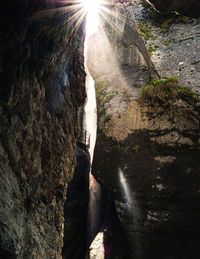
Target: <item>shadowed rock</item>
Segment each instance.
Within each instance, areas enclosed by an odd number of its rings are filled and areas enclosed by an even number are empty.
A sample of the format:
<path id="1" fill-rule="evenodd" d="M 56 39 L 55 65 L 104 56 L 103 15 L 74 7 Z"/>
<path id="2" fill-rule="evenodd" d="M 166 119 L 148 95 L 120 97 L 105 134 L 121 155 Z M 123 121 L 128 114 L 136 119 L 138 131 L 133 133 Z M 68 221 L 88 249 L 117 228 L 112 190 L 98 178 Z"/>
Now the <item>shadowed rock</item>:
<path id="1" fill-rule="evenodd" d="M 198 18 L 200 17 L 200 10 L 199 12 L 200 6 L 200 2 L 197 0 L 147 0 L 147 2 L 151 3 L 155 8 L 161 12 L 165 13 L 174 12 L 178 12 L 187 16 Z"/>

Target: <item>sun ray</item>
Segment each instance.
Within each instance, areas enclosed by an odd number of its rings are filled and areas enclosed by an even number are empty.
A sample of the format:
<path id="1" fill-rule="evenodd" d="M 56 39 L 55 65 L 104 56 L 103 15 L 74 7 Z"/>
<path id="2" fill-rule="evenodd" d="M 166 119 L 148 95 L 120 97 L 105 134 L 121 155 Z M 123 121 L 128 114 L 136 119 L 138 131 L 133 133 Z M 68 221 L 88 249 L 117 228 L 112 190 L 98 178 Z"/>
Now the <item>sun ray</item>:
<path id="1" fill-rule="evenodd" d="M 123 21 L 128 17 L 125 17 L 121 14 L 116 17 L 115 12 L 112 7 L 119 4 L 112 1 L 106 0 L 49 0 L 48 3 L 54 3 L 56 6 L 53 8 L 41 11 L 36 13 L 37 16 L 43 16 L 41 17 L 52 15 L 57 12 L 61 12 L 66 13 L 66 19 L 63 24 L 63 28 L 68 25 L 70 28 L 70 33 L 73 34 L 87 19 L 87 26 L 89 26 L 88 30 L 90 35 L 96 32 L 97 28 L 101 23 L 103 24 L 106 22 L 115 30 L 117 31 L 116 23 L 112 18 L 118 19 L 119 21 Z"/>

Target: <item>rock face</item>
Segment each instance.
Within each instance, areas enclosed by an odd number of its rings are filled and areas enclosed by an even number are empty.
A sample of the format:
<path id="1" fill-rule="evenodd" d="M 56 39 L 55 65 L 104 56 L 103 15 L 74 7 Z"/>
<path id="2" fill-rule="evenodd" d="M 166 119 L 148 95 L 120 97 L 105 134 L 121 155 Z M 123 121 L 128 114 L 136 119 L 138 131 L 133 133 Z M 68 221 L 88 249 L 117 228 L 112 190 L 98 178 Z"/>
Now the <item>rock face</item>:
<path id="1" fill-rule="evenodd" d="M 64 216 L 65 220 L 64 237 L 63 258 L 65 259 L 72 258 L 77 259 L 81 259 L 85 258 L 86 253 L 88 249 L 87 229 L 88 213 L 89 187 L 90 160 L 89 150 L 83 145 L 78 144 L 76 150 L 76 157 L 77 161 L 76 166 L 74 172 L 74 176 L 72 180 L 69 184 L 67 192 L 67 199 L 65 203 L 64 210 L 65 211 Z"/>
<path id="2" fill-rule="evenodd" d="M 149 44 L 149 37 L 155 40 L 154 33 L 157 29 L 157 36 L 162 28 L 153 26 L 147 38 L 139 19 L 143 6 L 133 3 L 129 5 L 118 5 L 113 8 L 113 15 L 112 28 L 116 28 L 115 24 L 118 24 L 120 29 L 114 31 L 109 24 L 105 24 L 103 34 L 94 36 L 91 42 L 100 42 L 105 37 L 104 45 L 105 58 L 101 55 L 100 66 L 93 63 L 89 68 L 95 79 L 98 102 L 98 136 L 94 156 L 93 173 L 97 181 L 112 194 L 119 219 L 128 239 L 128 243 L 131 250 L 131 258 L 136 259 L 170 258 L 174 259 L 181 258 L 197 258 L 200 252 L 198 244 L 200 231 L 199 210 L 200 195 L 198 186 L 200 181 L 199 174 L 200 145 L 199 124 L 200 119 L 199 100 L 195 93 L 186 88 L 180 88 L 195 76 L 196 80 L 187 85 L 193 90 L 199 91 L 199 76 L 196 70 L 192 71 L 192 76 L 187 72 L 184 78 L 180 77 L 179 86 L 174 78 L 167 87 L 164 80 L 158 83 L 154 82 L 154 86 L 150 85 L 142 90 L 142 96 L 138 95 L 142 87 L 149 79 L 158 77 L 158 74 L 166 78 L 170 76 L 179 77 L 181 72 L 176 66 L 185 64 L 184 71 L 190 71 L 190 59 L 198 58 L 198 52 L 196 48 L 188 48 L 184 56 L 176 53 L 178 48 L 186 50 L 189 38 L 181 43 L 174 43 L 174 49 L 170 48 L 171 54 L 165 56 L 166 52 L 162 55 L 163 59 L 156 63 L 154 54 Z M 198 20 L 193 20 L 186 22 L 179 22 L 171 27 L 177 28 L 176 33 L 186 28 L 187 33 L 191 32 L 198 36 Z M 160 43 L 163 35 L 165 41 L 174 35 L 170 30 L 158 38 Z M 107 52 L 107 46 L 114 50 L 110 57 Z M 146 19 L 145 29 L 152 24 Z M 194 38 L 190 43 L 197 44 L 198 38 Z M 142 46 L 142 50 L 137 47 L 138 40 Z M 134 35 L 130 44 L 129 35 Z M 169 68 L 174 73 L 169 74 Z M 176 58 L 169 57 L 174 54 Z M 184 61 L 179 60 L 182 56 Z"/>
<path id="3" fill-rule="evenodd" d="M 93 170 L 96 178 L 104 187 L 112 192 L 120 219 L 123 227 L 129 240 L 129 244 L 132 250 L 132 258 L 177 258 L 181 256 L 183 258 L 196 258 L 200 252 L 198 247 L 200 230 L 199 227 L 199 205 L 200 198 L 198 184 L 200 180 L 199 175 L 200 170 L 198 162 L 200 158 L 199 143 L 199 135 L 197 131 L 199 124 L 193 116 L 183 108 L 177 109 L 176 105 L 170 110 L 168 115 L 160 115 L 167 111 L 160 107 L 154 108 L 154 113 L 149 105 L 144 106 L 135 101 L 131 105 L 130 110 L 121 114 L 121 119 L 114 116 L 108 123 L 107 128 L 108 132 L 99 137 L 95 152 L 95 159 Z M 131 133 L 126 136 L 122 136 L 128 127 Z M 171 118 L 170 113 L 176 122 L 170 125 Z M 196 121 L 193 125 L 187 123 L 190 121 Z M 180 123 L 180 116 L 183 116 L 184 120 Z M 123 120 L 122 124 L 114 120 Z M 141 127 L 145 121 L 145 128 Z M 155 117 L 160 119 L 155 121 Z M 101 152 L 104 147 L 105 152 Z M 113 127 L 113 131 L 109 131 Z"/>
<path id="4" fill-rule="evenodd" d="M 164 78 L 171 77 L 178 77 L 181 84 L 189 87 L 193 90 L 199 92 L 200 72 L 199 74 L 200 54 L 199 48 L 200 44 L 200 39 L 199 35 L 200 29 L 200 19 L 193 19 L 176 14 L 170 15 L 164 15 L 156 13 L 153 8 L 145 5 L 132 2 L 130 6 L 125 7 L 127 11 L 136 22 L 138 26 L 140 33 L 145 39 L 145 43 L 150 52 L 152 61 L 160 77 Z"/>
<path id="5" fill-rule="evenodd" d="M 196 18 L 200 17 L 200 11 L 199 13 L 200 4 L 198 0 L 169 0 L 165 1 L 161 0 L 147 0 L 147 2 L 151 3 L 156 9 L 160 11 L 165 13 L 168 12 L 172 12 L 176 11 L 188 16 L 196 17 Z"/>
<path id="6" fill-rule="evenodd" d="M 81 28 L 77 33 L 72 33 L 72 25 L 67 22 L 71 14 L 65 10 L 61 4 L 52 2 L 32 1 L 24 1 L 14 1 L 5 8 L 5 17 L 1 16 L 3 27 L 1 31 L 0 78 L 1 85 L 0 92 L 0 190 L 1 194 L 0 203 L 0 258 L 60 258 L 63 244 L 64 216 L 64 204 L 67 185 L 73 174 L 75 141 L 79 133 L 78 124 L 78 108 L 84 103 L 85 95 L 85 74 L 83 64 L 83 32 Z"/>
<path id="7" fill-rule="evenodd" d="M 183 100 L 175 101 L 168 107 L 156 102 L 146 102 L 142 98 L 131 102 L 127 110 L 121 113 L 113 114 L 111 119 L 101 128 L 95 152 L 95 159 L 93 169 L 96 178 L 105 188 L 111 192 L 114 199 L 119 218 L 129 240 L 129 244 L 132 251 L 132 258 L 176 258 L 180 257 L 187 258 L 196 258 L 199 253 L 198 236 L 200 232 L 199 225 L 199 206 L 200 198 L 198 184 L 200 180 L 199 175 L 200 170 L 198 162 L 200 158 L 199 141 L 200 137 L 199 132 L 199 124 L 200 112 L 197 103 L 191 104 Z M 105 152 L 102 151 L 104 147 Z"/>

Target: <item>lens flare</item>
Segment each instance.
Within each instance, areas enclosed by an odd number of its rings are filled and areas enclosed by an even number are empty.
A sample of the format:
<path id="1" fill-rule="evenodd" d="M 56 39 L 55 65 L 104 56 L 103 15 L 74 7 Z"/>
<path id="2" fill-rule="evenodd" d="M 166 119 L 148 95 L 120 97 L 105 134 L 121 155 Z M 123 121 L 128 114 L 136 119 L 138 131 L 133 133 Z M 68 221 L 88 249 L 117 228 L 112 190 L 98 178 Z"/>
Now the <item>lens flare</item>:
<path id="1" fill-rule="evenodd" d="M 35 13 L 35 16 L 40 17 L 48 16 L 53 15 L 56 13 L 61 13 L 66 15 L 66 19 L 63 23 L 63 29 L 65 26 L 69 26 L 69 32 L 72 36 L 85 22 L 83 21 L 87 20 L 87 27 L 88 25 L 87 32 L 88 36 L 89 36 L 96 32 L 98 27 L 105 22 L 109 23 L 113 26 L 114 25 L 112 21 L 111 17 L 116 18 L 116 16 L 112 9 L 112 7 L 120 3 L 116 0 L 40 0 L 48 3 L 53 4 L 54 7 L 47 8 L 46 10 L 42 10 Z M 125 18 L 121 13 L 117 19 L 121 20 L 125 20 L 126 16 Z"/>
<path id="2" fill-rule="evenodd" d="M 83 5 L 87 13 L 96 12 L 97 14 L 100 4 L 100 0 L 82 0 Z"/>
<path id="3" fill-rule="evenodd" d="M 87 19 L 86 23 L 87 31 L 88 35 L 90 35 L 96 32 L 99 25 L 99 13 L 101 4 L 101 0 L 82 0 L 84 10 L 85 10 L 87 16 L 86 20 Z"/>

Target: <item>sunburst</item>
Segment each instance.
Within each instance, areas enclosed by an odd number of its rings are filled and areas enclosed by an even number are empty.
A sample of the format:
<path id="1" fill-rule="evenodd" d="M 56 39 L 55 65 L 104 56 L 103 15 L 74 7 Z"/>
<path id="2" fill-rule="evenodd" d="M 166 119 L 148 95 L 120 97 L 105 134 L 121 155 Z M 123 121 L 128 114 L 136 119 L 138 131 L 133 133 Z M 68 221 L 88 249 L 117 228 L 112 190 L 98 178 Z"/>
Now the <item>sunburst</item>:
<path id="1" fill-rule="evenodd" d="M 95 33 L 99 25 L 104 23 L 105 21 L 111 23 L 112 23 L 112 19 L 109 19 L 114 15 L 111 6 L 118 5 L 120 3 L 115 0 L 48 0 L 49 3 L 55 3 L 56 8 L 52 8 L 48 10 L 43 11 L 36 14 L 45 15 L 50 15 L 57 12 L 65 13 L 66 17 L 63 26 L 70 25 L 70 30 L 72 34 L 86 21 L 87 31 L 88 35 Z M 118 14 L 118 19 L 124 19 L 124 17 Z"/>

